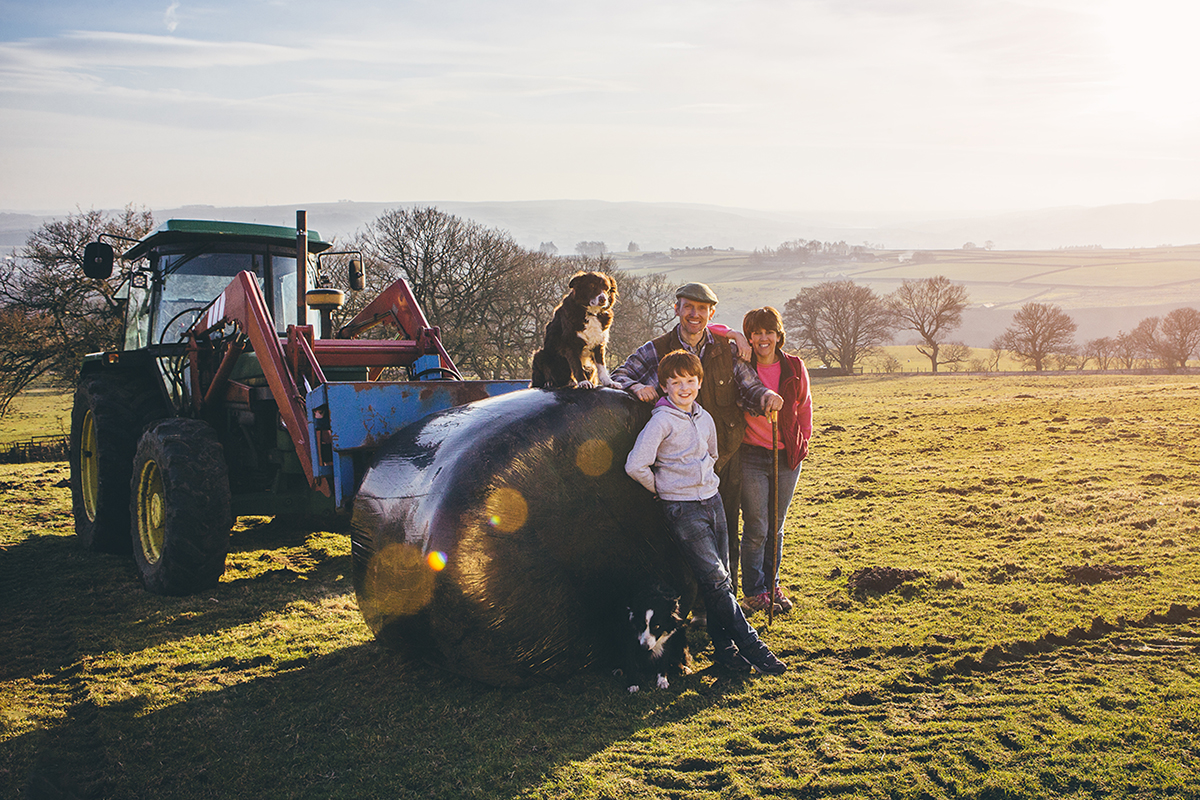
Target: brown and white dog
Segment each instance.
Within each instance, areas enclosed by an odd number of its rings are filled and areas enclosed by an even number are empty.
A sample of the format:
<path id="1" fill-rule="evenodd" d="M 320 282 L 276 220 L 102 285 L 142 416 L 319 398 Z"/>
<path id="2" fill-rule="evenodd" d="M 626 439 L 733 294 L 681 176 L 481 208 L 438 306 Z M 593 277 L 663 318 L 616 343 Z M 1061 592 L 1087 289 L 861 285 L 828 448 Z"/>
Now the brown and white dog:
<path id="1" fill-rule="evenodd" d="M 569 290 L 555 310 L 553 317 L 546 326 L 543 347 L 534 354 L 532 364 L 532 386 L 536 388 L 591 388 L 614 385 L 605 364 L 606 349 L 613 316 L 612 309 L 618 297 L 616 282 L 610 276 L 597 272 L 579 272 L 568 283 Z"/>

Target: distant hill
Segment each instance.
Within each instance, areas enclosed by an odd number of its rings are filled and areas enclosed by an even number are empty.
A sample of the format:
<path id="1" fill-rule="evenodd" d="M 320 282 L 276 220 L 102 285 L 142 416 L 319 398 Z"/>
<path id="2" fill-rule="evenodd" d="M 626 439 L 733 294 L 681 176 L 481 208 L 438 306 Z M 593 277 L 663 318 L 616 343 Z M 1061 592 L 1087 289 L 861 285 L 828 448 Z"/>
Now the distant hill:
<path id="1" fill-rule="evenodd" d="M 609 202 L 584 200 L 492 202 L 418 201 L 305 203 L 283 206 L 238 207 L 190 206 L 154 210 L 156 218 L 226 219 L 293 226 L 297 207 L 308 211 L 310 225 L 326 237 L 345 237 L 364 227 L 387 209 L 413 205 L 431 205 L 482 224 L 507 230 L 523 246 L 535 248 L 542 242 L 553 241 L 563 253 L 571 253 L 578 241 L 603 241 L 612 251 L 623 252 L 632 241 L 643 251 L 710 246 L 721 249 L 755 250 L 798 239 L 868 243 L 890 249 L 955 249 L 970 241 L 980 246 L 989 241 L 999 250 L 1029 250 L 1088 245 L 1117 248 L 1200 243 L 1200 200 L 1166 200 L 1144 204 L 1042 209 L 987 216 L 907 222 L 863 222 L 842 214 L 791 213 L 680 203 Z M 0 212 L 0 247 L 20 247 L 28 233 L 50 217 Z"/>
<path id="2" fill-rule="evenodd" d="M 847 224 L 845 216 L 791 213 L 690 204 L 562 200 L 554 201 L 468 202 L 439 201 L 310 203 L 306 205 L 254 207 L 187 207 L 155 211 L 160 219 L 191 216 L 293 225 L 296 207 L 308 210 L 310 225 L 326 236 L 351 234 L 379 216 L 384 210 L 411 205 L 432 205 L 453 214 L 509 231 L 519 244 L 532 248 L 551 240 L 566 254 L 580 241 L 604 241 L 612 251 L 625 251 L 632 241 L 643 251 L 706 246 L 752 251 L 800 238 L 861 244 L 865 241 L 891 249 L 954 249 L 970 241 L 980 246 L 989 241 L 1002 250 L 1030 250 L 1089 245 L 1108 247 L 1148 247 L 1200 243 L 1200 200 L 1167 200 L 1146 204 L 1046 209 L 982 217 L 919 221 L 903 224 Z"/>
<path id="3" fill-rule="evenodd" d="M 11 213 L 0 213 L 0 251 L 6 254 L 13 248 L 17 248 L 23 246 L 31 232 L 35 230 L 45 221 L 52 218 L 29 214 Z"/>

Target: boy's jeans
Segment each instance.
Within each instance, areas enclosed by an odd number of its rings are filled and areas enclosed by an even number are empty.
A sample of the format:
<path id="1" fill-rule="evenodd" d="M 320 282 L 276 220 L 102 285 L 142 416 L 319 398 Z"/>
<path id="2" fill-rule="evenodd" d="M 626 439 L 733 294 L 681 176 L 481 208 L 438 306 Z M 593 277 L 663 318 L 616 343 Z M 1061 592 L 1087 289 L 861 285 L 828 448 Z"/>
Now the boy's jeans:
<path id="1" fill-rule="evenodd" d="M 757 632 L 749 624 L 735 598 L 729 574 L 725 566 L 727 547 L 726 522 L 720 495 L 716 493 L 713 497 L 699 501 L 661 501 L 669 529 L 681 548 L 705 601 L 708 633 L 716 651 L 723 651 L 733 642 L 741 648 L 758 642 Z"/>
<path id="2" fill-rule="evenodd" d="M 770 449 L 745 444 L 740 448 L 742 473 L 741 494 L 741 507 L 743 522 L 741 549 L 741 573 L 743 596 L 750 597 L 774 590 L 774 586 L 768 587 L 769 579 L 765 574 L 766 541 L 770 525 L 769 492 L 772 458 Z M 802 465 L 790 470 L 786 463 L 786 454 L 781 450 L 778 477 L 778 512 L 779 532 L 775 564 L 777 569 L 780 562 L 783 541 L 782 530 Z"/>

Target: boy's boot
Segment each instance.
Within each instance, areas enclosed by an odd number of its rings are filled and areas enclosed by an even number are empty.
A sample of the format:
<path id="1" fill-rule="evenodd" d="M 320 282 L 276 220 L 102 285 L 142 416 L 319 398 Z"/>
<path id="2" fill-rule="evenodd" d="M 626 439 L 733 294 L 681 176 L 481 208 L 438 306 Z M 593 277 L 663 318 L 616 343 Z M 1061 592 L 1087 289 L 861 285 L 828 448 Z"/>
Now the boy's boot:
<path id="1" fill-rule="evenodd" d="M 761 640 L 748 643 L 740 649 L 741 655 L 759 672 L 770 675 L 776 675 L 781 674 L 787 670 L 787 665 L 775 656 Z"/>

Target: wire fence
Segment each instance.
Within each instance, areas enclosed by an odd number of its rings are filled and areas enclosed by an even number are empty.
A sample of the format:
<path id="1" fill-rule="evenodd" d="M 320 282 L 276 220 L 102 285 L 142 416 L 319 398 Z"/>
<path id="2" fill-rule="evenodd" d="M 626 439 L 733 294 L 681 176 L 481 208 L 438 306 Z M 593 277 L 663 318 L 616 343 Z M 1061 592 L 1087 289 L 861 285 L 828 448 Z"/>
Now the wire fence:
<path id="1" fill-rule="evenodd" d="M 67 459 L 69 437 L 60 435 L 37 436 L 24 440 L 6 443 L 0 443 L 0 463 L 18 463 L 60 461 Z"/>

